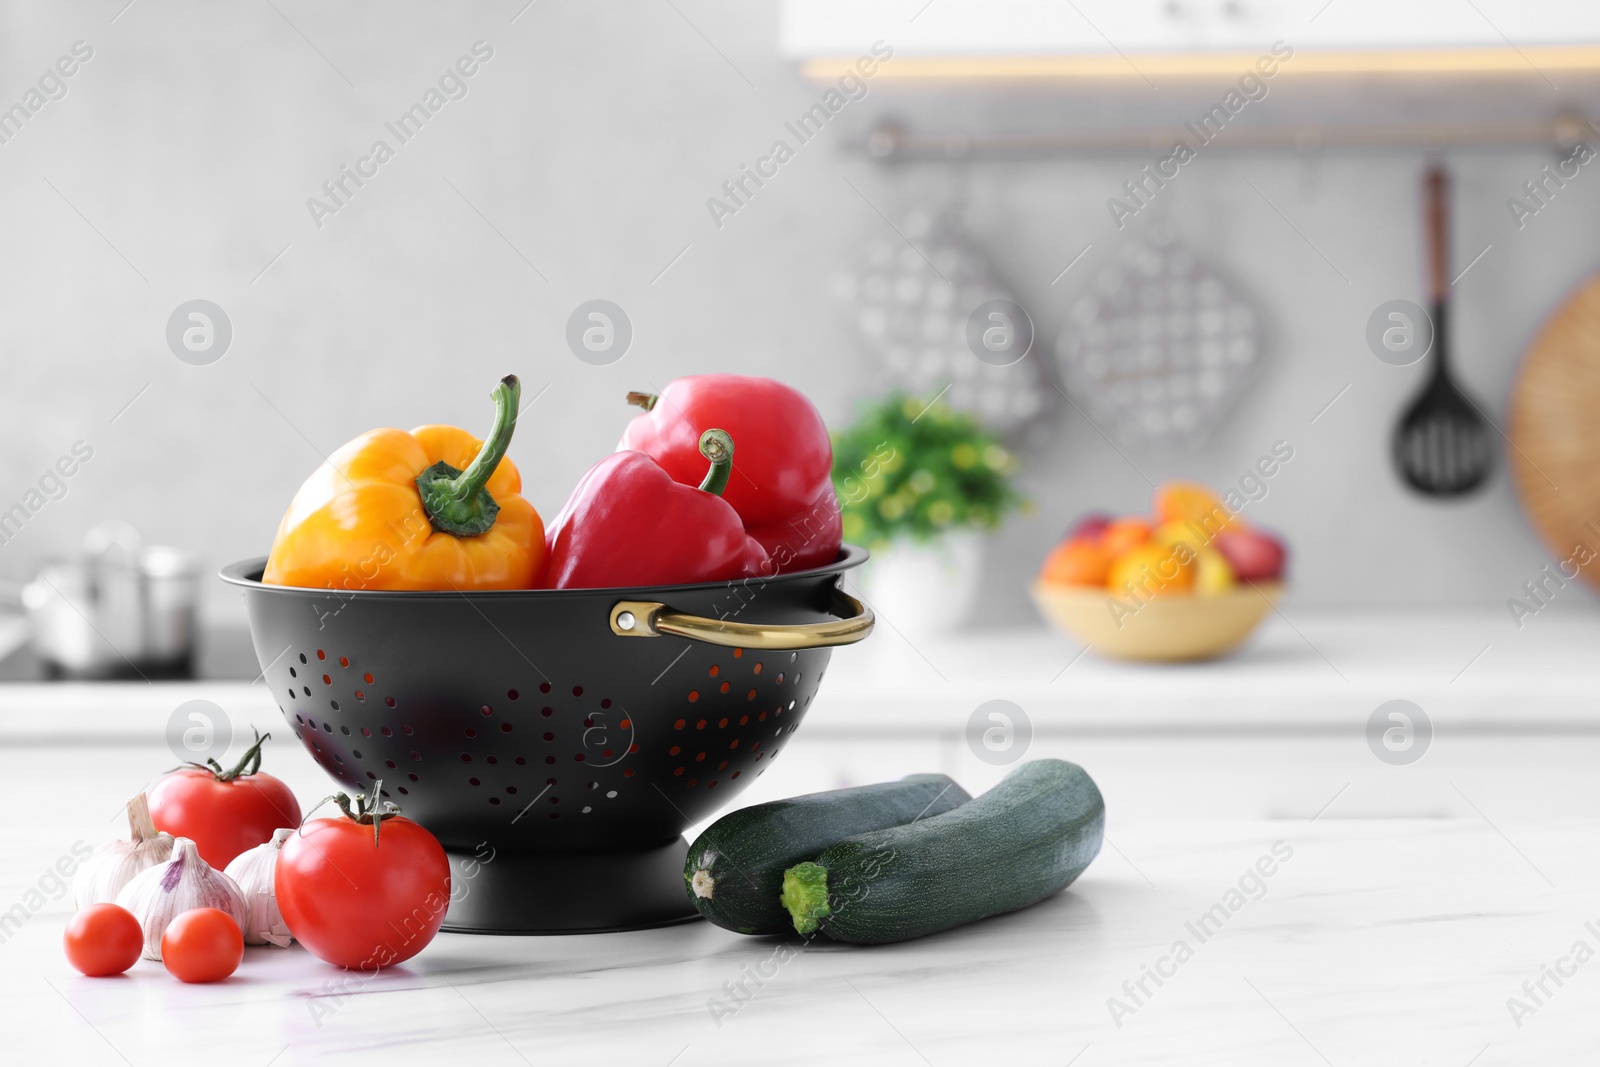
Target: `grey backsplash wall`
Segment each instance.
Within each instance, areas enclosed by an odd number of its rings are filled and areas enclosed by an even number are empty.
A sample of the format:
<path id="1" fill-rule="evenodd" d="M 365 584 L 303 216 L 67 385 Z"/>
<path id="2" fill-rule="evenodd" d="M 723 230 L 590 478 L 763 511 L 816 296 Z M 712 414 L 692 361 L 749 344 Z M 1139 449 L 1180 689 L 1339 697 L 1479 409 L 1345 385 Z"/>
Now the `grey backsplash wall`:
<path id="1" fill-rule="evenodd" d="M 39 558 L 70 549 L 94 520 L 126 517 L 154 540 L 193 547 L 209 568 L 266 550 L 286 502 L 323 453 L 368 427 L 441 421 L 482 428 L 494 379 L 514 370 L 540 399 L 525 413 L 511 454 L 547 520 L 585 467 L 613 446 L 626 417 L 621 393 L 710 369 L 776 375 L 808 391 L 831 421 L 842 420 L 874 376 L 832 292 L 834 276 L 885 222 L 843 179 L 847 177 L 892 219 L 942 194 L 944 167 L 883 168 L 838 150 L 841 138 L 890 112 L 940 127 L 938 101 L 875 87 L 718 230 L 704 203 L 821 94 L 776 55 L 777 15 L 768 5 L 559 3 L 497 4 L 385 7 L 380 14 L 316 5 L 139 4 L 110 21 L 119 5 L 0 8 L 0 96 L 9 104 L 79 38 L 95 55 L 0 153 L 0 279 L 5 410 L 0 422 L 0 503 L 7 507 L 80 438 L 95 455 L 0 553 L 0 578 L 24 578 Z M 1191 477 L 1226 487 L 1281 439 L 1295 452 L 1249 515 L 1284 532 L 1292 545 L 1294 605 L 1500 605 L 1548 559 L 1520 514 L 1502 464 L 1488 492 L 1465 504 L 1435 505 L 1403 492 L 1388 464 L 1388 430 L 1426 370 L 1382 365 L 1362 341 L 1367 313 L 1389 297 L 1421 298 L 1416 155 L 1232 155 L 1219 151 L 1199 157 L 1162 194 L 1158 210 L 1264 311 L 1269 367 L 1233 417 L 1203 450 L 1173 462 L 1137 461 L 1150 478 Z M 1595 266 L 1600 180 L 1585 173 L 1518 233 L 1503 202 L 1551 156 L 1532 151 L 1457 157 L 1456 264 L 1494 245 L 1456 287 L 1458 367 L 1498 422 L 1519 353 L 1552 305 Z M 1072 299 L 1153 211 L 1116 231 L 1104 202 L 1144 159 L 1097 157 L 978 163 L 970 168 L 971 223 L 1052 340 Z M 1024 587 L 1048 546 L 1081 510 L 1147 508 L 1150 485 L 1069 407 L 1047 449 L 1029 458 L 1024 483 L 1037 508 L 994 538 L 980 623 L 1031 620 Z M 480 38 L 495 50 L 455 99 L 318 230 L 304 204 Z M 631 352 L 609 368 L 581 364 L 562 342 L 569 311 L 595 296 L 623 305 L 636 328 Z M 180 364 L 163 341 L 168 314 L 196 296 L 220 303 L 234 323 L 232 349 L 212 367 Z M 1071 97 L 972 104 L 967 120 L 1017 121 L 1073 112 Z M 237 601 L 210 582 L 207 612 L 237 619 Z M 1089 243 L 1094 248 L 1055 286 L 1050 281 Z"/>

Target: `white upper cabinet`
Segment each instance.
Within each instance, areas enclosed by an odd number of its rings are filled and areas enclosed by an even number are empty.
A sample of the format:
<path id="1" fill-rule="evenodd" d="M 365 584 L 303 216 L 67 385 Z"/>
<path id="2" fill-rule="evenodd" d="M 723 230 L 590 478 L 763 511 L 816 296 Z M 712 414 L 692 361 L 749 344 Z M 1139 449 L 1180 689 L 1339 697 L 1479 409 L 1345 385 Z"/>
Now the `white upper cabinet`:
<path id="1" fill-rule="evenodd" d="M 1049 72 L 1049 65 L 1028 65 L 1029 58 L 1059 61 L 1057 73 L 1071 74 L 1070 60 L 1111 56 L 1260 54 L 1276 41 L 1285 42 L 1298 56 L 1339 55 L 1348 69 L 1491 70 L 1514 63 L 1524 71 L 1543 58 L 1558 69 L 1600 69 L 1600 0 L 1072 0 L 784 0 L 781 39 L 784 54 L 802 61 L 855 56 L 879 39 L 893 48 L 897 59 L 1018 61 L 1017 73 Z M 904 74 L 916 74 L 916 63 L 902 66 Z"/>

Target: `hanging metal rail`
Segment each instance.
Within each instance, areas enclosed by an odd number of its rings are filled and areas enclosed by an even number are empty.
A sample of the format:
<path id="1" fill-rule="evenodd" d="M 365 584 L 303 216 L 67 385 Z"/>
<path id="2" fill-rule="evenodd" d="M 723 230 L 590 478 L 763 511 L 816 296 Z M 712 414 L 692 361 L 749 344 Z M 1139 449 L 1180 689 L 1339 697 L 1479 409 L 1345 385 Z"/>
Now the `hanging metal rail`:
<path id="1" fill-rule="evenodd" d="M 1408 150 L 1483 149 L 1541 147 L 1568 154 L 1580 143 L 1600 142 L 1600 129 L 1580 114 L 1569 112 L 1550 120 L 1460 123 L 1283 125 L 1264 127 L 1230 126 L 1199 141 L 1205 145 L 1235 151 Z M 916 133 L 899 123 L 886 120 L 864 136 L 843 141 L 846 150 L 860 152 L 884 162 L 949 160 L 982 157 L 1029 157 L 1065 154 L 1136 154 L 1170 149 L 1178 140 L 1196 146 L 1197 133 L 1188 126 L 1061 133 L 973 135 Z"/>

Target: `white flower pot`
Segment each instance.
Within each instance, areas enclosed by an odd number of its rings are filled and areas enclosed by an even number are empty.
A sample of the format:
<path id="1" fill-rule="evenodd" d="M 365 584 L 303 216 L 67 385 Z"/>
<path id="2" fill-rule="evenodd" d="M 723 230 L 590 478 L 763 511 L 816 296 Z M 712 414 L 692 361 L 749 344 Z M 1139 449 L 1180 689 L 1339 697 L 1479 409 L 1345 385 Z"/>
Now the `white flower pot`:
<path id="1" fill-rule="evenodd" d="M 862 580 L 866 599 L 891 627 L 904 633 L 934 635 L 955 630 L 969 618 L 980 589 L 983 535 L 972 531 L 957 531 L 934 543 L 896 542 L 887 548 L 875 549 Z"/>

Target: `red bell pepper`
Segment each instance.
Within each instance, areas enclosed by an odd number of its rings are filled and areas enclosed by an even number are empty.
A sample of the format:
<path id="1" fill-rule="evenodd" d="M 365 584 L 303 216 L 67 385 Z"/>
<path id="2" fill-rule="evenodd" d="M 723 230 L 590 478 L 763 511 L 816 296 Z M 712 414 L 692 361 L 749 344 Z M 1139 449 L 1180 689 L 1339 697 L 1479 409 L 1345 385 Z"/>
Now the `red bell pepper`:
<path id="1" fill-rule="evenodd" d="M 620 450 L 599 462 L 583 476 L 547 534 L 548 563 L 543 584 L 550 588 L 617 588 L 724 581 L 772 573 L 772 562 L 760 543 L 747 534 L 737 512 L 721 497 L 733 468 L 733 440 L 725 430 L 713 428 L 700 435 L 698 451 L 711 465 L 698 486 L 679 484 L 646 453 Z"/>
<path id="2" fill-rule="evenodd" d="M 832 480 L 832 448 L 827 429 L 813 404 L 801 392 L 773 379 L 727 374 L 713 374 L 676 379 L 659 394 L 629 393 L 628 400 L 646 409 L 628 424 L 618 448 L 648 453 L 678 483 L 697 484 L 704 467 L 696 446 L 703 426 L 723 427 L 738 440 L 741 459 L 723 496 L 743 520 L 745 529 L 769 552 L 775 571 L 792 571 L 827 565 L 837 559 L 842 539 L 841 515 Z"/>

